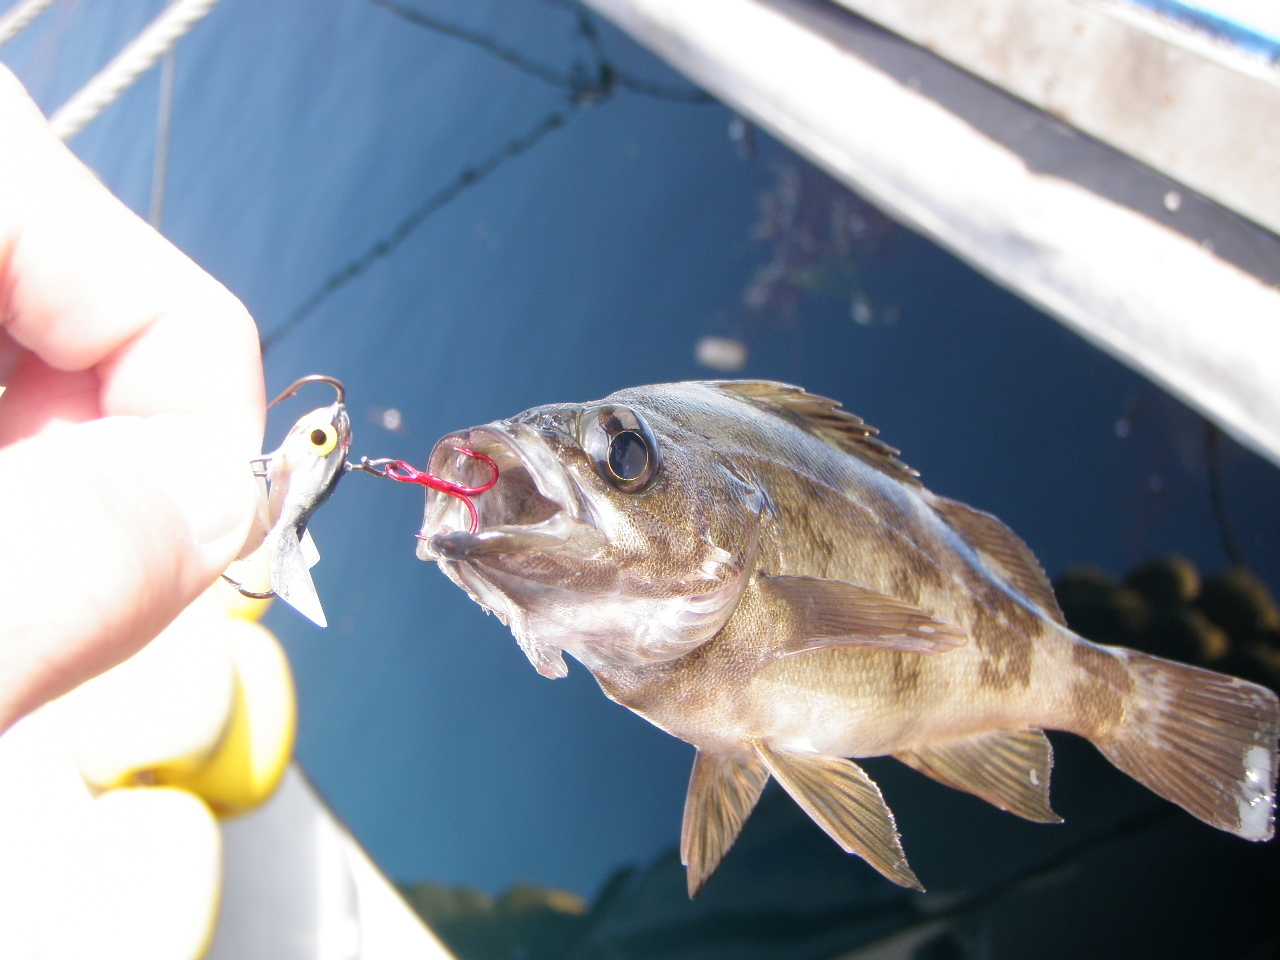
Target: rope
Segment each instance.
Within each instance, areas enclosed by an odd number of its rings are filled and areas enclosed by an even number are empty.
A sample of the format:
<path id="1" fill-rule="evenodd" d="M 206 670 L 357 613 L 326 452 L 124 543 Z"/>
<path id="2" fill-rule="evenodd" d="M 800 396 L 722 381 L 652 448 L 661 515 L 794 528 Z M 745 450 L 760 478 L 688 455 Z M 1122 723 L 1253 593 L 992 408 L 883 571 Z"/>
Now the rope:
<path id="1" fill-rule="evenodd" d="M 102 70 L 56 112 L 50 120 L 50 125 L 55 134 L 64 141 L 70 140 L 95 118 L 126 89 L 157 62 L 167 51 L 216 5 L 219 0 L 176 0 L 144 30 Z"/>
<path id="2" fill-rule="evenodd" d="M 153 177 L 150 204 L 149 223 L 156 231 L 161 231 L 166 187 L 175 72 L 175 51 L 171 48 L 165 53 L 161 71 L 161 82 L 158 107 L 156 148 L 153 163 Z"/>
<path id="3" fill-rule="evenodd" d="M 52 5 L 55 0 L 20 0 L 0 18 L 0 47 L 12 39 Z"/>

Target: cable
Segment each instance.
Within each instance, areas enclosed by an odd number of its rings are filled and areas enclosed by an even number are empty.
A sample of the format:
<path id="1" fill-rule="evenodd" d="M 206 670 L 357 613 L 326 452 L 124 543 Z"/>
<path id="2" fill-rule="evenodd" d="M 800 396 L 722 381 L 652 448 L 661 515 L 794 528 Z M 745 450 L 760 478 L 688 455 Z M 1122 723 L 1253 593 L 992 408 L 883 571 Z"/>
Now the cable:
<path id="1" fill-rule="evenodd" d="M 218 0 L 176 0 L 149 25 L 102 70 L 55 112 L 49 123 L 53 132 L 64 141 L 70 140 L 161 58 L 183 36 L 217 4 Z"/>
<path id="2" fill-rule="evenodd" d="M 556 4 L 576 16 L 578 33 L 589 45 L 596 61 L 594 67 L 578 62 L 567 72 L 561 72 L 531 59 L 491 37 L 480 32 L 407 7 L 393 0 L 370 0 L 374 3 L 414 24 L 473 45 L 531 75 L 557 86 L 569 89 L 574 106 L 584 106 L 598 103 L 612 95 L 615 85 L 646 96 L 679 102 L 703 104 L 714 102 L 714 98 L 702 90 L 677 88 L 633 76 L 616 68 L 606 56 L 600 38 L 590 17 L 566 4 Z"/>
<path id="3" fill-rule="evenodd" d="M 162 68 L 158 108 L 156 146 L 153 164 L 153 177 L 148 221 L 154 229 L 161 232 L 167 177 L 167 169 L 170 139 L 175 69 L 175 51 L 171 48 L 165 53 Z"/>
<path id="4" fill-rule="evenodd" d="M 54 0 L 20 0 L 0 18 L 0 47 L 12 39 L 53 4 Z"/>
<path id="5" fill-rule="evenodd" d="M 477 185 L 507 160 L 532 148 L 546 135 L 566 123 L 565 115 L 557 111 L 547 115 L 521 136 L 512 140 L 480 162 L 463 170 L 448 184 L 430 196 L 404 218 L 390 234 L 370 246 L 364 253 L 333 273 L 282 323 L 261 340 L 263 355 L 304 320 L 338 289 L 360 276 L 377 261 L 389 255 L 427 218 L 468 188 Z"/>

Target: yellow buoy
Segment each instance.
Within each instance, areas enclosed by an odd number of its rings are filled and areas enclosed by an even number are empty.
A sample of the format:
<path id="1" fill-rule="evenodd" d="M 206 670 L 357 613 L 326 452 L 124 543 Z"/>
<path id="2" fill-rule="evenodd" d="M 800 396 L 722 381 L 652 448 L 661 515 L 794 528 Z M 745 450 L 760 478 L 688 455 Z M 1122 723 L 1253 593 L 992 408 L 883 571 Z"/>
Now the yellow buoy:
<path id="1" fill-rule="evenodd" d="M 174 776 L 200 768 L 211 756 L 225 735 L 235 696 L 235 669 L 224 625 L 236 622 L 202 598 L 181 614 L 158 637 L 131 658 L 63 696 L 54 707 L 68 749 L 85 781 L 99 790 L 152 780 L 161 768 Z"/>
<path id="2" fill-rule="evenodd" d="M 218 814 L 225 816 L 246 812 L 266 801 L 275 790 L 292 756 L 296 727 L 296 702 L 291 673 L 285 653 L 276 639 L 268 630 L 250 621 L 228 618 L 225 626 L 236 674 L 235 702 L 225 734 L 210 758 L 196 770 L 172 775 L 158 771 L 158 780 L 198 793 Z"/>

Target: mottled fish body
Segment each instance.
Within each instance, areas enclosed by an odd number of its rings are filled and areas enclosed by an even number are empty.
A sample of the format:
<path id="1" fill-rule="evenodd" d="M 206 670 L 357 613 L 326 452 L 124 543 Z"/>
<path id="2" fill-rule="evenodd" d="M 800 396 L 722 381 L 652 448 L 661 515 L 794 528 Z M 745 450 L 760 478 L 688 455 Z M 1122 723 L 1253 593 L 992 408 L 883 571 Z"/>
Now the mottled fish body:
<path id="1" fill-rule="evenodd" d="M 778 383 L 747 381 L 659 385 L 625 390 L 596 403 L 544 407 L 443 439 L 431 457 L 434 473 L 474 469 L 454 452 L 460 443 L 494 457 L 501 470 L 498 486 L 476 501 L 480 523 L 473 535 L 459 504 L 429 491 L 419 552 L 508 625 L 536 668 L 549 677 L 564 675 L 566 651 L 590 669 L 607 695 L 698 748 L 686 806 L 682 853 L 694 894 L 728 849 L 770 775 L 846 850 L 860 855 L 897 884 L 919 887 L 902 854 L 891 814 L 874 784 L 850 758 L 891 755 L 939 780 L 1034 821 L 1056 821 L 1047 796 L 1052 753 L 1043 729 L 1065 730 L 1089 738 L 1115 765 L 1206 822 L 1254 841 L 1271 838 L 1280 716 L 1275 693 L 1243 680 L 1082 639 L 1067 628 L 1048 581 L 1029 549 L 996 518 L 928 491 L 863 422 L 830 401 Z"/>

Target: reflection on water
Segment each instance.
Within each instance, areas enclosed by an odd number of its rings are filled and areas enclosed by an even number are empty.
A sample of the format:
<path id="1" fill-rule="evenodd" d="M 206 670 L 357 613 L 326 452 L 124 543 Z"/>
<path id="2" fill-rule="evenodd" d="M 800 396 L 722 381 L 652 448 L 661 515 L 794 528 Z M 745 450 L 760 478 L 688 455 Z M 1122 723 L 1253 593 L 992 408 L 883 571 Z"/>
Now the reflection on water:
<path id="1" fill-rule="evenodd" d="M 876 208 L 813 165 L 770 150 L 773 182 L 756 197 L 758 215 L 750 230 L 751 252 L 759 262 L 741 293 L 741 306 L 718 314 L 710 333 L 699 340 L 694 351 L 700 366 L 731 374 L 745 368 L 752 345 L 769 332 L 794 330 L 805 300 L 843 304 L 853 322 L 861 326 L 897 323 L 900 308 L 894 303 L 876 305 L 864 287 L 863 278 L 874 267 L 872 259 L 906 231 Z M 741 142 L 749 129 L 736 117 L 729 136 Z M 757 156 L 753 140 L 747 160 Z"/>

